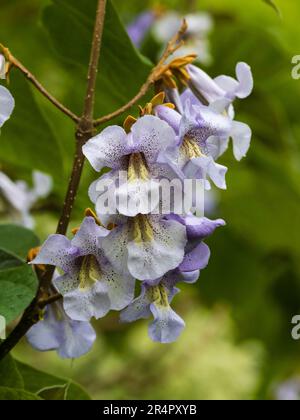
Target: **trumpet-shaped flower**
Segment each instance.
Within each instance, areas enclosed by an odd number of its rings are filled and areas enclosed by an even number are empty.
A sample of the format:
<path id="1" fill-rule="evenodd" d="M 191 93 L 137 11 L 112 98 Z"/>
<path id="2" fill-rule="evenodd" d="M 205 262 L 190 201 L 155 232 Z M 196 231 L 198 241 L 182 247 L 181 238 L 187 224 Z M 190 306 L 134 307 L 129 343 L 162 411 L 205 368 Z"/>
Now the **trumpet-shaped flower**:
<path id="1" fill-rule="evenodd" d="M 109 233 L 109 231 L 97 225 L 93 217 L 86 217 L 72 241 L 61 235 L 52 235 L 47 239 L 37 257 L 33 260 L 31 264 L 46 264 L 55 266 L 62 270 L 65 274 L 53 280 L 54 285 L 64 298 L 63 302 L 65 311 L 71 319 L 79 321 L 89 321 L 93 316 L 97 319 L 106 315 L 110 309 L 121 310 L 132 301 L 134 295 L 135 279 L 128 273 L 120 274 L 116 272 L 105 256 L 101 247 L 101 243 Z"/>
<path id="2" fill-rule="evenodd" d="M 139 319 L 146 319 L 153 315 L 154 320 L 149 325 L 148 333 L 151 339 L 156 342 L 165 343 L 171 343 L 177 340 L 185 326 L 183 319 L 171 308 L 170 304 L 173 298 L 179 291 L 171 282 L 160 280 L 162 281 L 152 283 L 144 282 L 142 286 L 141 294 L 125 309 L 121 313 L 120 318 L 122 322 L 132 322 Z"/>
<path id="3" fill-rule="evenodd" d="M 40 351 L 49 351 L 56 350 L 58 354 L 61 358 L 77 358 L 87 353 L 91 348 L 96 338 L 96 334 L 93 328 L 89 322 L 76 321 L 72 320 L 68 317 L 60 303 L 57 303 L 47 306 L 43 319 L 33 326 L 31 328 L 26 335 L 27 339 L 32 347 Z"/>
<path id="4" fill-rule="evenodd" d="M 231 126 L 227 118 L 216 112 L 211 108 L 203 106 L 195 106 L 188 100 L 184 105 L 184 112 L 181 116 L 177 111 L 159 106 L 156 108 L 156 112 L 159 117 L 163 119 L 177 132 L 179 148 L 173 146 L 162 157 L 174 168 L 179 167 L 187 178 L 192 178 L 205 179 L 208 175 L 218 188 L 226 189 L 225 175 L 227 171 L 226 167 L 215 162 L 214 158 L 218 157 L 219 148 L 215 146 L 224 141 L 227 145 L 227 140 Z"/>
<path id="5" fill-rule="evenodd" d="M 176 268 L 182 261 L 184 257 L 184 251 L 187 240 L 185 226 L 175 220 L 165 220 L 163 217 L 155 215 L 137 215 L 136 217 L 119 220 L 118 226 L 112 230 L 110 234 L 103 239 L 102 244 L 105 255 L 117 271 L 130 274 L 137 279 L 142 280 L 146 280 L 159 278 L 169 271 Z"/>
<path id="6" fill-rule="evenodd" d="M 52 181 L 51 177 L 38 171 L 34 171 L 32 176 L 33 178 L 33 188 L 30 188 L 25 181 L 12 181 L 7 175 L 0 171 L 0 193 L 9 205 L 9 209 L 14 220 L 24 226 L 31 229 L 36 225 L 30 213 L 30 211 L 38 200 L 47 197 L 52 188 Z"/>
<path id="7" fill-rule="evenodd" d="M 95 170 L 100 171 L 106 166 L 113 170 L 99 179 L 98 182 L 108 178 L 112 180 L 117 208 L 120 214 L 133 217 L 139 214 L 147 214 L 154 210 L 159 204 L 159 180 L 160 176 L 170 177 L 175 176 L 167 164 L 158 164 L 158 158 L 169 147 L 175 144 L 175 133 L 167 123 L 152 115 L 146 115 L 133 124 L 129 135 L 120 126 L 112 126 L 105 129 L 100 134 L 88 141 L 83 148 L 83 152 Z M 95 203 L 98 197 L 102 196 L 103 190 L 97 191 L 97 181 L 93 186 Z M 119 174 L 125 172 L 125 181 L 121 182 Z M 127 205 L 129 198 L 131 206 Z"/>
<path id="8" fill-rule="evenodd" d="M 226 99 L 231 102 L 238 98 L 242 99 L 248 97 L 251 93 L 253 89 L 253 78 L 250 66 L 243 62 L 239 62 L 236 67 L 236 74 L 237 80 L 231 77 L 222 75 L 212 79 L 209 75 L 199 68 L 193 65 L 188 65 L 188 70 L 190 77 L 190 85 L 194 93 L 200 96 L 200 100 L 204 97 L 208 103 L 211 103 L 221 99 Z"/>

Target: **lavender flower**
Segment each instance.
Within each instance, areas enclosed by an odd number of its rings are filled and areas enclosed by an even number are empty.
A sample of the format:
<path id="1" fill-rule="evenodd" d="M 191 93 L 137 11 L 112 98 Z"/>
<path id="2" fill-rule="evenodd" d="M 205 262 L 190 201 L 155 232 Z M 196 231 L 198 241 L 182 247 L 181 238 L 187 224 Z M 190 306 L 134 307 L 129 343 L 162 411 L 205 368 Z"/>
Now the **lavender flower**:
<path id="1" fill-rule="evenodd" d="M 0 128 L 2 127 L 5 122 L 9 119 L 13 111 L 15 104 L 15 103 L 14 99 L 9 91 L 4 86 L 0 86 Z M 6 63 L 5 59 L 3 55 L 0 55 L 0 79 L 5 79 L 6 77 Z"/>
<path id="2" fill-rule="evenodd" d="M 141 295 L 133 301 L 126 309 L 121 312 L 120 318 L 122 322 L 132 322 L 141 319 L 146 319 L 153 315 L 154 321 L 149 324 L 149 336 L 153 341 L 163 343 L 171 343 L 177 340 L 185 326 L 184 321 L 174 312 L 170 306 L 170 304 L 173 298 L 179 291 L 175 286 L 167 281 L 161 280 L 163 281 L 149 283 L 145 282 L 142 285 Z"/>
<path id="3" fill-rule="evenodd" d="M 132 41 L 135 45 L 138 49 L 141 45 L 146 35 L 149 31 L 151 27 L 155 20 L 155 14 L 154 12 L 150 10 L 146 10 L 146 11 L 138 15 L 134 21 L 127 26 L 127 31 Z"/>
<path id="4" fill-rule="evenodd" d="M 232 102 L 232 101 L 237 98 L 243 99 L 248 97 L 251 93 L 253 89 L 253 78 L 250 66 L 243 62 L 239 62 L 236 67 L 236 72 L 237 80 L 231 77 L 222 75 L 213 79 L 206 73 L 198 67 L 190 64 L 187 69 L 191 78 L 190 84 L 192 87 L 194 92 L 204 98 L 210 103 L 217 101 L 215 100 L 226 99 Z"/>
<path id="5" fill-rule="evenodd" d="M 141 280 L 147 280 L 160 277 L 170 270 L 175 269 L 182 261 L 184 257 L 184 251 L 187 240 L 186 235 L 186 228 L 179 222 L 175 220 L 166 220 L 164 217 L 156 215 L 137 215 L 136 217 L 119 219 L 119 223 L 117 227 L 112 230 L 110 234 L 103 239 L 102 244 L 103 249 L 106 256 L 116 270 L 125 274 L 129 272 L 135 278 Z"/>
<path id="6" fill-rule="evenodd" d="M 47 306 L 43 319 L 32 327 L 26 335 L 31 346 L 40 351 L 45 351 L 56 350 L 58 354 L 61 358 L 77 358 L 87 353 L 91 348 L 96 338 L 96 334 L 93 328 L 89 322 L 75 321 L 68 317 L 60 303 L 55 303 L 55 304 Z"/>
<path id="7" fill-rule="evenodd" d="M 90 195 L 95 204 L 103 191 L 97 192 L 97 184 L 102 180 L 108 178 L 112 180 L 117 208 L 120 214 L 133 217 L 139 214 L 147 214 L 154 210 L 159 204 L 159 177 L 163 176 L 171 178 L 177 175 L 165 164 L 159 164 L 158 159 L 167 148 L 175 144 L 175 133 L 167 123 L 152 115 L 146 115 L 133 124 L 128 135 L 122 127 L 112 126 L 104 129 L 100 134 L 88 141 L 83 148 L 83 152 L 95 170 L 100 171 L 105 167 L 112 168 L 111 172 L 103 176 L 91 186 Z M 120 182 L 120 171 L 126 172 L 126 182 Z M 132 205 L 127 206 L 129 194 Z"/>
<path id="8" fill-rule="evenodd" d="M 32 264 L 45 264 L 54 265 L 65 273 L 53 281 L 55 287 L 63 296 L 64 310 L 71 319 L 79 321 L 89 321 L 93 316 L 97 319 L 106 315 L 110 309 L 121 310 L 132 301 L 134 294 L 135 281 L 129 273 L 120 274 L 116 272 L 105 256 L 101 244 L 104 238 L 108 235 L 109 231 L 97 225 L 93 217 L 86 217 L 72 241 L 61 235 L 51 235 L 43 245 L 39 254 L 32 262 Z"/>

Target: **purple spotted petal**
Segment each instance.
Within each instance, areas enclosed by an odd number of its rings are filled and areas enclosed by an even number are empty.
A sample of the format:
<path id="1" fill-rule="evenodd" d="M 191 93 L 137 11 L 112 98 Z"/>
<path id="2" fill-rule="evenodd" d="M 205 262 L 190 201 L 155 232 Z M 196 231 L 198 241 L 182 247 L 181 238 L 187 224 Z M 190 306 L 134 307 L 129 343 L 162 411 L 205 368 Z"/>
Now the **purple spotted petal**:
<path id="1" fill-rule="evenodd" d="M 131 131 L 132 135 L 132 152 L 143 152 L 144 155 L 148 163 L 155 163 L 160 153 L 175 143 L 175 132 L 168 124 L 157 117 L 149 115 L 146 115 L 138 120 L 132 127 Z"/>
<path id="2" fill-rule="evenodd" d="M 83 147 L 83 153 L 89 161 L 93 168 L 97 171 L 101 171 L 105 166 L 116 170 L 124 166 L 124 156 L 128 154 L 127 136 L 124 130 L 118 126 L 112 126 L 106 128 L 99 134 L 88 141 Z"/>
<path id="3" fill-rule="evenodd" d="M 61 268 L 63 271 L 67 272 L 71 271 L 74 265 L 74 261 L 80 254 L 80 249 L 74 246 L 65 236 L 56 234 L 50 236 L 43 245 L 39 253 L 35 259 L 30 263 L 36 265 L 40 264 L 51 265 Z"/>
<path id="4" fill-rule="evenodd" d="M 143 284 L 140 296 L 133 300 L 131 304 L 125 309 L 121 312 L 120 316 L 120 320 L 123 322 L 131 322 L 135 321 L 139 319 L 147 319 L 151 315 L 150 306 L 151 302 L 148 297 L 146 293 L 146 288 Z"/>

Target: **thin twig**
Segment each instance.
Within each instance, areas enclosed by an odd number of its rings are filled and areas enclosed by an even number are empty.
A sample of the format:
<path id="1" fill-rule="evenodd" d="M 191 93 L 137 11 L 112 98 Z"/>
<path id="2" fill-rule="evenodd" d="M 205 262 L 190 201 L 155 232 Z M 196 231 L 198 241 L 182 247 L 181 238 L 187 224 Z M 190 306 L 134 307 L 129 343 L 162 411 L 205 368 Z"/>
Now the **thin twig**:
<path id="1" fill-rule="evenodd" d="M 117 110 L 111 113 L 99 118 L 94 121 L 94 127 L 97 127 L 107 122 L 124 113 L 139 101 L 147 92 L 152 85 L 160 78 L 162 73 L 165 69 L 165 64 L 167 59 L 182 45 L 182 41 L 183 37 L 186 32 L 187 28 L 187 24 L 185 20 L 183 20 L 180 30 L 173 37 L 168 44 L 160 60 L 156 66 L 152 70 L 146 81 L 142 86 L 137 94 L 126 104 Z"/>
<path id="2" fill-rule="evenodd" d="M 47 90 L 25 66 L 15 57 L 11 53 L 8 48 L 4 47 L 0 42 L 0 49 L 6 58 L 11 67 L 17 68 L 37 89 L 41 94 L 45 97 L 56 107 L 62 112 L 69 117 L 76 123 L 78 123 L 80 119 L 79 117 L 61 103 L 51 94 Z"/>
<path id="3" fill-rule="evenodd" d="M 93 121 L 94 103 L 95 89 L 104 23 L 106 3 L 106 0 L 98 0 L 97 13 L 95 23 L 95 27 L 92 44 L 90 63 L 88 73 L 87 93 L 85 98 L 83 116 L 79 120 L 76 133 L 76 142 L 77 144 L 72 173 L 61 216 L 56 233 L 65 234 L 67 230 L 75 198 L 77 194 L 84 162 L 84 157 L 82 153 L 82 146 L 92 135 L 94 130 Z M 35 298 L 31 304 L 25 311 L 20 322 L 5 341 L 0 346 L 0 360 L 4 358 L 18 343 L 20 340 L 39 319 L 39 313 L 48 302 L 52 303 L 59 299 L 60 295 L 48 297 L 48 294 L 55 267 L 47 266 L 46 270 L 40 278 L 40 284 L 39 289 Z"/>
<path id="4" fill-rule="evenodd" d="M 45 308 L 46 306 L 56 302 L 61 299 L 62 299 L 62 295 L 58 293 L 55 293 L 47 298 L 39 300 L 39 305 L 41 309 Z"/>

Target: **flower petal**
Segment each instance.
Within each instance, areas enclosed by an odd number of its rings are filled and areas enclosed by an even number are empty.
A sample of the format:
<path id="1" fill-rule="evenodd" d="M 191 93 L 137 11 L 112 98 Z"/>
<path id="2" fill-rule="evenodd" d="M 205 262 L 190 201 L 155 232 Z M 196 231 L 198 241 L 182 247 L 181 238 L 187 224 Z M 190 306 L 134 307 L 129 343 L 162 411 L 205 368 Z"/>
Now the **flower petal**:
<path id="1" fill-rule="evenodd" d="M 60 357 L 69 359 L 78 358 L 89 352 L 96 339 L 96 333 L 92 326 L 89 322 L 85 322 L 66 320 L 62 324 L 62 329 L 63 339 L 59 348 L 58 349 L 58 353 Z"/>
<path id="2" fill-rule="evenodd" d="M 225 176 L 228 169 L 225 166 L 215 163 L 212 157 L 202 156 L 202 157 L 191 159 L 184 168 L 184 172 L 187 177 L 191 178 L 195 178 L 204 179 L 208 175 L 218 188 L 222 189 L 226 189 L 226 185 Z"/>
<path id="3" fill-rule="evenodd" d="M 189 215 L 184 218 L 184 222 L 187 230 L 187 235 L 189 240 L 203 240 L 209 236 L 213 234 L 213 233 L 218 227 L 225 226 L 225 221 L 221 219 L 211 220 L 205 217 L 200 218 L 193 215 Z"/>
<path id="4" fill-rule="evenodd" d="M 71 241 L 62 235 L 54 234 L 56 235 L 50 235 L 43 245 L 39 253 L 35 259 L 30 263 L 36 265 L 40 264 L 51 265 L 61 268 L 64 272 L 69 272 L 73 269 L 75 260 L 80 254 L 80 250 L 72 245 Z"/>
<path id="5" fill-rule="evenodd" d="M 201 93 L 209 102 L 213 102 L 214 100 L 222 98 L 225 96 L 225 92 L 209 75 L 199 68 L 193 65 L 188 65 L 188 71 L 190 75 L 191 79 L 191 83 L 197 91 Z"/>
<path id="6" fill-rule="evenodd" d="M 149 335 L 152 340 L 156 342 L 165 343 L 171 343 L 177 340 L 185 326 L 185 322 L 169 307 L 165 308 L 154 303 L 150 305 L 150 309 L 154 317 L 154 321 L 149 325 Z"/>
<path id="7" fill-rule="evenodd" d="M 120 168 L 123 164 L 123 157 L 128 154 L 126 137 L 127 139 L 127 136 L 124 130 L 118 126 L 112 126 L 106 128 L 99 134 L 88 141 L 83 147 L 83 153 L 89 161 L 92 166 L 96 171 L 100 171 L 105 167 L 116 169 Z"/>
<path id="8" fill-rule="evenodd" d="M 99 247 L 98 244 L 99 238 L 103 238 L 109 234 L 108 230 L 98 225 L 93 217 L 86 217 L 83 221 L 79 230 L 76 234 L 72 241 L 73 246 L 80 249 L 81 255 L 97 255 Z"/>
<path id="9" fill-rule="evenodd" d="M 89 321 L 93 316 L 97 319 L 104 317 L 109 311 L 111 307 L 110 300 L 108 294 L 108 289 L 106 284 L 98 280 L 93 287 L 85 290 L 75 289 L 73 291 L 69 292 L 64 295 L 63 303 L 64 309 L 67 314 L 72 320 L 81 321 Z"/>
<path id="10" fill-rule="evenodd" d="M 233 142 L 233 150 L 235 158 L 239 161 L 244 157 L 245 157 L 249 149 L 251 140 L 252 132 L 249 126 L 246 124 L 239 122 L 233 121 L 232 126 L 231 135 Z"/>
<path id="11" fill-rule="evenodd" d="M 125 224 L 117 227 L 113 229 L 107 237 L 105 237 L 101 243 L 105 256 L 116 270 L 118 273 L 126 275 L 129 273 L 127 264 L 128 256 L 128 252 L 127 247 L 129 235 L 128 230 L 128 226 Z"/>
<path id="12" fill-rule="evenodd" d="M 14 99 L 10 93 L 5 87 L 1 86 L 0 87 L 0 127 L 2 127 L 5 122 L 9 119 L 13 111 L 15 104 L 15 103 Z"/>
<path id="13" fill-rule="evenodd" d="M 30 330 L 27 332 L 26 337 L 29 342 L 34 349 L 41 351 L 46 351 L 55 350 L 59 348 L 61 343 L 60 341 L 61 333 L 61 326 L 55 319 L 52 313 L 51 307 L 47 307 L 43 320 L 32 326 Z"/>
<path id="14" fill-rule="evenodd" d="M 134 297 L 135 287 L 135 279 L 130 275 L 118 274 L 113 268 L 110 263 L 107 262 L 107 264 L 101 264 L 102 276 L 100 281 L 106 284 L 110 301 L 110 309 L 115 310 L 120 310 L 124 309 L 127 305 L 131 303 Z"/>
<path id="15" fill-rule="evenodd" d="M 147 319 L 151 315 L 150 306 L 151 303 L 146 293 L 146 288 L 143 284 L 142 286 L 142 290 L 140 296 L 133 300 L 133 302 L 125 309 L 121 312 L 120 317 L 121 322 L 131 322 L 135 321 L 139 319 Z"/>
<path id="16" fill-rule="evenodd" d="M 139 214 L 148 214 L 158 207 L 160 196 L 160 186 L 159 182 L 153 179 L 146 181 L 139 179 L 135 179 L 137 180 L 125 182 L 116 189 L 116 200 L 118 204 L 117 209 L 120 214 L 128 216 L 133 217 Z"/>
<path id="17" fill-rule="evenodd" d="M 179 265 L 179 269 L 183 272 L 192 272 L 197 270 L 201 270 L 207 267 L 210 257 L 210 249 L 205 243 L 201 242 L 197 246 L 185 255 L 183 262 Z"/>
<path id="18" fill-rule="evenodd" d="M 219 87 L 225 91 L 227 97 L 233 100 L 237 97 L 242 99 L 248 97 L 251 93 L 253 89 L 253 78 L 250 66 L 243 62 L 237 63 L 236 70 L 237 80 L 234 79 L 228 76 L 220 76 L 216 78 L 215 77 L 215 81 Z"/>
<path id="19" fill-rule="evenodd" d="M 186 244 L 186 230 L 184 226 L 173 220 L 157 220 L 154 216 L 149 216 L 149 220 L 152 226 L 152 230 L 153 238 L 148 240 L 141 240 L 140 242 L 133 240 L 129 241 L 127 246 L 128 250 L 128 266 L 129 270 L 133 276 L 140 280 L 149 280 L 158 278 L 162 276 L 167 272 L 177 267 L 182 262 L 184 255 L 184 248 Z"/>
<path id="20" fill-rule="evenodd" d="M 175 144 L 175 132 L 168 124 L 157 117 L 149 115 L 146 115 L 138 120 L 132 127 L 131 131 L 132 133 L 132 139 L 134 151 L 143 153 L 148 163 L 155 163 L 160 152 Z"/>
<path id="21" fill-rule="evenodd" d="M 180 123 L 182 116 L 176 111 L 172 109 L 162 105 L 155 107 L 155 112 L 158 117 L 168 123 L 173 129 L 176 134 L 179 134 Z"/>
<path id="22" fill-rule="evenodd" d="M 45 198 L 50 192 L 52 188 L 53 183 L 52 181 L 52 177 L 39 171 L 33 171 L 33 182 L 34 186 L 33 191 L 36 198 Z"/>

